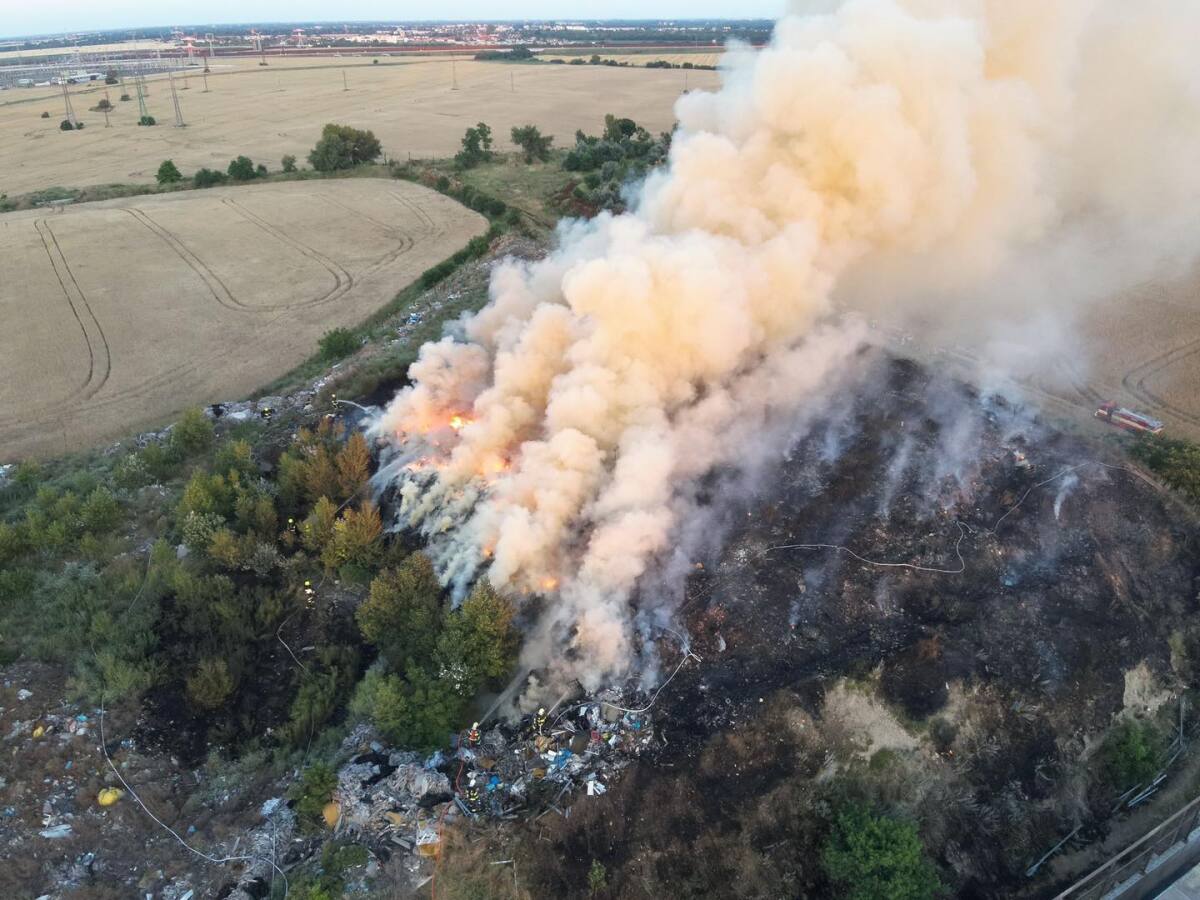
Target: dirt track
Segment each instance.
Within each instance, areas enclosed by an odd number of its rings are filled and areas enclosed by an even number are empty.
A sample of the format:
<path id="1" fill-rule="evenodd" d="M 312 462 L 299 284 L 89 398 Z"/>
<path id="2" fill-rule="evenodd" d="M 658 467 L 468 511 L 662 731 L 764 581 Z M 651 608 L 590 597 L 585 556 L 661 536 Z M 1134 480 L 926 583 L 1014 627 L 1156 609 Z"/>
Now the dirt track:
<path id="1" fill-rule="evenodd" d="M 284 153 L 304 161 L 325 123 L 335 122 L 374 129 L 391 159 L 452 156 L 466 128 L 483 119 L 494 129 L 499 149 L 508 149 L 511 126 L 532 123 L 556 137 L 557 145 L 571 144 L 576 129 L 600 132 L 606 112 L 632 117 L 654 132 L 669 130 L 674 123 L 673 104 L 685 87 L 684 72 L 588 66 L 519 65 L 438 58 L 375 65 L 361 57 L 272 61 L 265 69 L 252 59 L 216 60 L 206 94 L 199 70 L 175 78 L 186 128 L 177 129 L 166 77 L 151 77 L 148 110 L 161 124 L 149 128 L 137 126 L 138 106 L 132 83 L 106 89 L 116 109 L 106 130 L 103 114 L 87 111 L 106 95 L 104 85 L 82 85 L 72 89 L 73 108 L 87 126 L 82 132 L 60 132 L 65 107 L 59 88 L 13 90 L 0 95 L 0 192 L 14 195 L 55 186 L 71 187 L 123 182 L 152 182 L 159 163 L 171 157 L 186 175 L 201 167 L 225 169 L 231 159 L 243 153 L 277 171 Z M 685 82 L 693 88 L 715 87 L 717 72 L 688 72 Z M 123 90 L 135 99 L 120 103 Z"/>
<path id="2" fill-rule="evenodd" d="M 6 320 L 0 330 L 0 460 L 81 448 L 155 424 L 188 405 L 242 397 L 310 356 L 325 330 L 361 321 L 419 274 L 486 230 L 485 219 L 441 195 L 403 181 L 359 179 L 215 189 L 91 204 L 57 214 L 42 210 L 0 216 L 0 307 Z"/>

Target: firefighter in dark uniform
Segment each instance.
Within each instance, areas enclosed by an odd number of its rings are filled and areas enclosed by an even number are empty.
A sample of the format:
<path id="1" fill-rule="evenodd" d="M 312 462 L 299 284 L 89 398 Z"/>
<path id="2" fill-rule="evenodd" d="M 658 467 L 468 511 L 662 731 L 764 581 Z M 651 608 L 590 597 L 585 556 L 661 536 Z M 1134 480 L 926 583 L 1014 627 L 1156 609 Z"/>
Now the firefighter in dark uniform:
<path id="1" fill-rule="evenodd" d="M 534 721 L 534 727 L 537 734 L 543 734 L 547 724 L 548 715 L 544 707 L 538 709 Z"/>
<path id="2" fill-rule="evenodd" d="M 479 788 L 476 783 L 475 774 L 471 774 L 467 788 L 463 794 L 465 802 L 468 808 L 472 813 L 477 814 L 481 808 L 481 800 Z"/>
<path id="3" fill-rule="evenodd" d="M 259 412 L 261 418 L 268 421 L 270 420 L 275 410 L 271 407 L 263 407 Z"/>

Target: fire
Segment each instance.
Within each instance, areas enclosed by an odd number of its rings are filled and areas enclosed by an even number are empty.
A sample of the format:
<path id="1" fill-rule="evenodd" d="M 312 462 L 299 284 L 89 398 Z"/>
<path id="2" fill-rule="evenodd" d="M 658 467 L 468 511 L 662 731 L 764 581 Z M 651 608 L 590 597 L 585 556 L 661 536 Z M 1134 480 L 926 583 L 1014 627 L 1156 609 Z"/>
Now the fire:
<path id="1" fill-rule="evenodd" d="M 450 420 L 449 425 L 454 431 L 459 432 L 469 423 L 462 415 L 455 415 Z"/>
<path id="2" fill-rule="evenodd" d="M 541 585 L 541 589 L 546 592 L 554 591 L 558 586 L 559 582 L 557 578 L 547 577 L 542 580 Z"/>
<path id="3" fill-rule="evenodd" d="M 495 455 L 489 455 L 477 466 L 477 472 L 480 477 L 486 478 L 500 474 L 508 470 L 510 464 L 504 459 Z"/>

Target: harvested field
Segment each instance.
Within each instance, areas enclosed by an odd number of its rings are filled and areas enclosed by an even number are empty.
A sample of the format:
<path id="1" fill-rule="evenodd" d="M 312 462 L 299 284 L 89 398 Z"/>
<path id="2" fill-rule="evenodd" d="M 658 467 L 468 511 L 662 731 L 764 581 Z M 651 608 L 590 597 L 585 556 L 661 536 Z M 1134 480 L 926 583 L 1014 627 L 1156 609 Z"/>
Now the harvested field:
<path id="1" fill-rule="evenodd" d="M 159 163 L 171 157 L 186 175 L 201 167 L 225 169 L 231 159 L 243 153 L 275 170 L 285 153 L 304 161 L 327 121 L 374 129 L 389 157 L 399 159 L 449 156 L 458 150 L 465 129 L 483 119 L 495 130 L 498 149 L 508 149 L 511 126 L 532 123 L 555 137 L 559 145 L 569 144 L 576 129 L 599 132 L 606 112 L 632 117 L 653 132 L 669 130 L 674 123 L 673 104 L 684 88 L 682 72 L 590 66 L 533 66 L 426 58 L 372 65 L 369 57 L 274 60 L 264 69 L 253 58 L 216 62 L 205 94 L 200 71 L 175 77 L 186 128 L 173 128 L 174 114 L 165 77 L 151 77 L 148 108 L 161 124 L 153 128 L 137 127 L 138 103 L 117 100 L 123 91 L 134 92 L 132 84 L 106 89 L 116 109 L 106 130 L 103 115 L 86 111 L 105 96 L 105 85 L 81 85 L 71 90 L 74 108 L 88 127 L 82 132 L 60 132 L 64 104 L 58 87 L 10 91 L 0 103 L 0 192 L 15 195 L 58 185 L 71 187 L 120 182 L 152 182 Z M 691 72 L 690 87 L 716 87 L 716 72 Z"/>
<path id="2" fill-rule="evenodd" d="M 243 397 L 311 355 L 324 331 L 362 321 L 422 272 L 486 230 L 486 220 L 447 198 L 410 183 L 375 178 L 226 188 L 102 202 L 54 213 L 33 210 L 0 217 L 0 302 L 7 324 L 0 331 L 0 460 L 81 448 L 159 422 L 185 406 Z"/>

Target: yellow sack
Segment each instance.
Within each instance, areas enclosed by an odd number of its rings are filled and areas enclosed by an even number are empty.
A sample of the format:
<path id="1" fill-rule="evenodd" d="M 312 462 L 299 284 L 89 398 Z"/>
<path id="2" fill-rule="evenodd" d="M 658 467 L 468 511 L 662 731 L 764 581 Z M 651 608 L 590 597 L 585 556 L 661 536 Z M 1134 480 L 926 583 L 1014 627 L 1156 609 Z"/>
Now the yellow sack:
<path id="1" fill-rule="evenodd" d="M 111 806 L 117 802 L 122 797 L 124 792 L 121 789 L 113 787 L 109 787 L 101 790 L 98 795 L 97 800 L 100 806 L 105 807 Z"/>
<path id="2" fill-rule="evenodd" d="M 335 802 L 330 802 L 323 807 L 323 817 L 326 824 L 329 828 L 335 828 L 340 819 L 340 806 Z"/>

